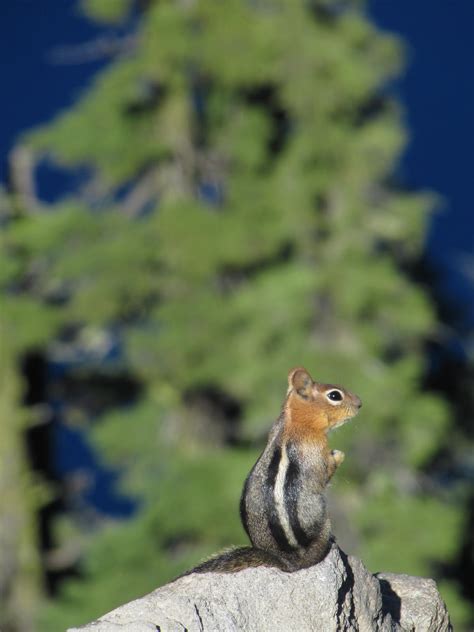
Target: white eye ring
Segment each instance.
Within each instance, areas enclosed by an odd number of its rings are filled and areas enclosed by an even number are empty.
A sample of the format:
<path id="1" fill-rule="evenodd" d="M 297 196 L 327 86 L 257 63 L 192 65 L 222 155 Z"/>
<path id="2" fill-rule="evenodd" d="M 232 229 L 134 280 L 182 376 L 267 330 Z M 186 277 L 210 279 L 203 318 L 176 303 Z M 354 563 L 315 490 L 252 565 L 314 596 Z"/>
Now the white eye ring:
<path id="1" fill-rule="evenodd" d="M 344 396 L 343 392 L 338 389 L 334 388 L 331 389 L 324 394 L 331 405 L 336 406 L 340 405 L 343 401 L 344 400 Z M 330 397 L 334 394 L 335 399 L 334 399 Z"/>

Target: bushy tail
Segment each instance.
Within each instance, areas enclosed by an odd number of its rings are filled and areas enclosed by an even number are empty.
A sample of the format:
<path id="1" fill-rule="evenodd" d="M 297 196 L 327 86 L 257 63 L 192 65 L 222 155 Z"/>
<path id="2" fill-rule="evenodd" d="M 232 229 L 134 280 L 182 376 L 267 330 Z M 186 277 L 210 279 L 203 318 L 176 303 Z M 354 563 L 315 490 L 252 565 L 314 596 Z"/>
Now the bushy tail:
<path id="1" fill-rule="evenodd" d="M 224 551 L 210 558 L 182 575 L 180 577 L 194 573 L 204 573 L 213 572 L 230 573 L 239 571 L 248 568 L 263 566 L 275 567 L 288 572 L 294 569 L 284 560 L 269 552 L 252 547 L 242 547 Z"/>

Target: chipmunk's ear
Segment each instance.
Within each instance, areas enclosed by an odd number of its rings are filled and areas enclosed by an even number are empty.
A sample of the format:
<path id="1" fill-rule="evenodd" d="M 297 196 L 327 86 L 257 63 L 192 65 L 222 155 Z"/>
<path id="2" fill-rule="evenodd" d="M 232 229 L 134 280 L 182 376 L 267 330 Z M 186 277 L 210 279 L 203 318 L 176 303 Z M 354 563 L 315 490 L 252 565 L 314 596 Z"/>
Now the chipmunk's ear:
<path id="1" fill-rule="evenodd" d="M 306 369 L 302 367 L 298 367 L 290 371 L 288 377 L 289 390 L 294 389 L 299 395 L 305 399 L 307 399 L 311 396 L 312 388 L 314 383 L 310 375 Z"/>

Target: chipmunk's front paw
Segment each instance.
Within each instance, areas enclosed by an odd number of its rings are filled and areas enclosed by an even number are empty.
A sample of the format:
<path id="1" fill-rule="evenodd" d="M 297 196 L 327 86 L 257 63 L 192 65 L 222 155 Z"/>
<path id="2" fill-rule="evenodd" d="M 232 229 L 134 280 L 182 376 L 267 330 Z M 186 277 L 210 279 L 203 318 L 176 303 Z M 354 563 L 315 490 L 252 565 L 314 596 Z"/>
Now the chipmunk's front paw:
<path id="1" fill-rule="evenodd" d="M 337 466 L 341 465 L 345 458 L 345 454 L 342 451 L 338 450 L 332 450 L 332 452 L 331 453 Z"/>

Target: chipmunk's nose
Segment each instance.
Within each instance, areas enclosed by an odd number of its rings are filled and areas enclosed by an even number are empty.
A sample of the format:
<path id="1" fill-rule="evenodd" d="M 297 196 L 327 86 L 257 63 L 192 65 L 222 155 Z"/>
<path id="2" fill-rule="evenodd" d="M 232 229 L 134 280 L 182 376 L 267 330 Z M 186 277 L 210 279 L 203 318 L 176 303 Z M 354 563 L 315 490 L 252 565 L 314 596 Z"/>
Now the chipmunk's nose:
<path id="1" fill-rule="evenodd" d="M 362 401 L 361 399 L 357 397 L 355 402 L 357 407 L 358 407 L 359 410 L 362 406 Z"/>

